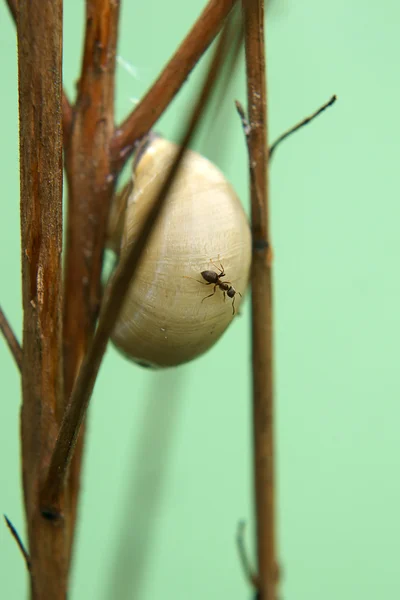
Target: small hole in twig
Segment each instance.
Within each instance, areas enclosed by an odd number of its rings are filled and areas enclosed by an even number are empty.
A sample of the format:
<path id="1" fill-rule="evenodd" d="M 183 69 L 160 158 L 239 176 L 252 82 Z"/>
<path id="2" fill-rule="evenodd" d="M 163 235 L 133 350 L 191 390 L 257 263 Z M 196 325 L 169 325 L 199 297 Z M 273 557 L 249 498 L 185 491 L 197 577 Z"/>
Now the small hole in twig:
<path id="1" fill-rule="evenodd" d="M 42 517 L 49 521 L 56 522 L 54 521 L 59 521 L 63 519 L 63 515 L 59 511 L 49 508 L 51 509 L 42 509 L 41 512 Z"/>
<path id="2" fill-rule="evenodd" d="M 257 251 L 269 249 L 270 248 L 270 244 L 266 241 L 261 239 L 253 239 L 253 249 Z"/>

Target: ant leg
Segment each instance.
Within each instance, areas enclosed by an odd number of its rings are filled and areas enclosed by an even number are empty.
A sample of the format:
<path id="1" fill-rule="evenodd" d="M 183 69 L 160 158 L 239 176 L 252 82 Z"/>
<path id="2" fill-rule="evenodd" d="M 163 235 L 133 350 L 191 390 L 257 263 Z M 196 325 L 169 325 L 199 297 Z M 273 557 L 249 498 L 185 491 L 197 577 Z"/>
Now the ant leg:
<path id="1" fill-rule="evenodd" d="M 224 302 L 226 301 L 226 292 L 225 291 L 223 292 Z"/>
<path id="2" fill-rule="evenodd" d="M 200 281 L 195 278 L 188 276 L 182 276 L 185 278 L 191 279 L 201 284 L 206 285 L 211 285 L 211 283 L 209 282 L 205 283 L 207 282 Z"/>
<path id="3" fill-rule="evenodd" d="M 235 297 L 234 295 L 232 302 L 232 315 L 235 315 L 235 305 L 234 307 L 235 301 Z"/>
<path id="4" fill-rule="evenodd" d="M 214 286 L 214 290 L 212 294 L 208 295 L 208 296 L 203 298 L 201 302 L 202 302 L 206 299 L 211 297 L 216 293 L 216 289 L 218 285 L 219 284 L 215 284 Z"/>

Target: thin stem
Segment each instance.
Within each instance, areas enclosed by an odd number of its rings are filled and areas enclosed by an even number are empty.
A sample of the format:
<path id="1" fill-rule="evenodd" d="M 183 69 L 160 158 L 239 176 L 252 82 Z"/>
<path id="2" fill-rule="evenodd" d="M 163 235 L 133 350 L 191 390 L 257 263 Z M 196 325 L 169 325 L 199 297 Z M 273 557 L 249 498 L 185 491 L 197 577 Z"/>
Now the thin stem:
<path id="1" fill-rule="evenodd" d="M 15 540 L 20 550 L 25 562 L 28 572 L 29 572 L 31 568 L 31 564 L 29 555 L 16 529 L 12 523 L 5 514 L 3 516 L 7 526 L 11 534 Z"/>
<path id="2" fill-rule="evenodd" d="M 322 105 L 319 109 L 285 132 L 275 140 L 275 142 L 270 146 L 269 153 L 269 159 L 271 160 L 273 154 L 280 143 L 297 131 L 301 128 L 308 124 L 336 102 L 338 96 L 333 95 L 328 102 Z"/>
<path id="3" fill-rule="evenodd" d="M 17 13 L 20 158 L 21 255 L 22 271 L 23 344 L 21 429 L 23 482 L 31 567 L 31 599 L 36 600 L 47 598 L 54 600 L 65 600 L 67 587 L 66 526 L 69 514 L 65 510 L 65 521 L 57 527 L 43 520 L 39 507 L 39 482 L 50 458 L 52 445 L 59 427 L 63 406 L 61 317 L 62 295 L 62 83 L 62 1 L 20 0 Z M 64 494 L 60 500 L 62 506 L 65 500 Z"/>
<path id="4" fill-rule="evenodd" d="M 62 106 L 62 115 L 63 129 L 64 139 L 65 143 L 68 143 L 69 134 L 72 124 L 73 110 L 68 99 L 66 92 L 63 89 Z M 9 9 L 12 18 L 15 24 L 17 23 L 18 7 L 18 0 L 5 0 Z"/>
<path id="5" fill-rule="evenodd" d="M 20 372 L 22 369 L 22 349 L 7 319 L 3 311 L 0 306 L 0 329 L 6 341 L 16 363 Z"/>
<path id="6" fill-rule="evenodd" d="M 236 540 L 239 556 L 242 566 L 243 570 L 248 581 L 254 587 L 258 589 L 259 585 L 257 576 L 254 572 L 250 564 L 244 541 L 245 524 L 242 520 L 238 525 Z"/>
<path id="7" fill-rule="evenodd" d="M 111 287 L 103 302 L 102 310 L 93 340 L 85 357 L 61 426 L 42 493 L 42 509 L 47 514 L 57 514 L 60 494 L 63 488 L 65 476 L 73 453 L 80 426 L 84 417 L 102 359 L 110 336 L 122 306 L 128 288 L 138 266 L 149 236 L 162 208 L 185 152 L 197 128 L 206 106 L 229 40 L 227 35 L 223 35 L 219 44 L 197 105 L 194 110 L 176 157 L 156 201 L 150 211 L 136 240 L 126 255 L 121 259 L 113 277 Z"/>
<path id="8" fill-rule="evenodd" d="M 258 579 L 258 597 L 262 600 L 276 600 L 277 566 L 275 552 L 275 521 L 273 407 L 272 291 L 269 227 L 267 125 L 267 104 L 264 23 L 264 0 L 243 0 L 247 82 L 249 132 L 247 136 L 249 159 L 253 248 L 252 277 L 252 368 L 253 402 L 254 465 Z"/>
<path id="9" fill-rule="evenodd" d="M 237 0 L 210 0 L 208 4 L 184 40 L 150 89 L 131 113 L 117 129 L 115 135 L 112 146 L 112 157 L 116 170 L 121 169 L 134 149 L 135 142 L 147 133 L 165 110 L 188 77 L 191 71 L 218 33 Z"/>

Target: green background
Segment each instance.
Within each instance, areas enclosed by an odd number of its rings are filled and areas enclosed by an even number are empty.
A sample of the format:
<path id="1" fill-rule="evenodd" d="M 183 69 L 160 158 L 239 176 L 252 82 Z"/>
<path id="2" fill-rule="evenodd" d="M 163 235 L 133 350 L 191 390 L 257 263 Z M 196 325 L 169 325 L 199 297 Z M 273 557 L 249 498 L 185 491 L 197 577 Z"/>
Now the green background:
<path id="1" fill-rule="evenodd" d="M 267 28 L 270 141 L 337 93 L 337 104 L 278 150 L 271 168 L 272 238 L 275 255 L 274 275 L 276 352 L 278 512 L 279 553 L 282 570 L 282 597 L 287 600 L 367 600 L 400 598 L 400 507 L 399 357 L 400 317 L 398 156 L 400 133 L 399 108 L 400 4 L 389 0 L 381 4 L 363 1 L 271 0 Z M 239 566 L 234 540 L 238 519 L 247 520 L 250 548 L 252 531 L 249 300 L 243 313 L 210 353 L 183 368 L 152 373 L 130 364 L 109 347 L 91 403 L 76 552 L 70 594 L 70 600 L 159 600 L 241 600 L 252 597 Z M 15 32 L 3 1 L 0 6 L 1 137 L 0 302 L 16 330 L 21 331 L 18 146 Z M 119 119 L 131 109 L 131 97 L 141 97 L 201 10 L 204 1 L 132 2 L 123 2 L 119 54 L 138 69 L 137 79 L 118 67 L 117 110 Z M 0 508 L 23 533 L 19 456 L 19 417 L 20 391 L 17 370 L 1 341 L 0 464 Z M 248 207 L 245 147 L 233 100 L 245 100 L 243 63 L 233 84 L 225 90 L 222 106 L 198 148 L 225 171 Z M 5 526 L 0 526 L 0 595 L 10 600 L 24 598 L 27 583 L 22 560 Z M 71 95 L 78 72 L 83 28 L 83 1 L 65 2 L 65 85 Z M 156 128 L 173 139 L 196 87 L 196 72 Z"/>

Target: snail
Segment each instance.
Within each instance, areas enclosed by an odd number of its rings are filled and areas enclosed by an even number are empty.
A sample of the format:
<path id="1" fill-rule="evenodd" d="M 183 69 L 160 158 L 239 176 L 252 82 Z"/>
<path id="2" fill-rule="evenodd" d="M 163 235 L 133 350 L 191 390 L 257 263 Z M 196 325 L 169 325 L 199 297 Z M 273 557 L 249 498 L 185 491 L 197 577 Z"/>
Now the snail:
<path id="1" fill-rule="evenodd" d="M 207 159 L 194 151 L 188 150 L 185 154 L 160 216 L 152 232 L 135 276 L 132 281 L 111 338 L 114 345 L 128 357 L 145 366 L 158 367 L 176 366 L 189 361 L 206 352 L 222 335 L 235 316 L 248 283 L 251 260 L 251 237 L 249 223 L 238 197 L 220 170 Z M 110 215 L 107 245 L 122 256 L 133 242 L 164 181 L 178 148 L 175 144 L 165 139 L 152 136 L 134 162 L 132 180 L 116 198 Z M 232 308 L 232 298 L 236 303 Z"/>

